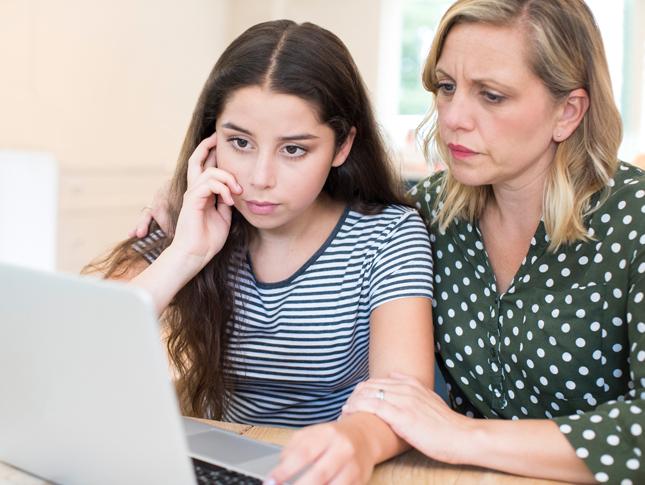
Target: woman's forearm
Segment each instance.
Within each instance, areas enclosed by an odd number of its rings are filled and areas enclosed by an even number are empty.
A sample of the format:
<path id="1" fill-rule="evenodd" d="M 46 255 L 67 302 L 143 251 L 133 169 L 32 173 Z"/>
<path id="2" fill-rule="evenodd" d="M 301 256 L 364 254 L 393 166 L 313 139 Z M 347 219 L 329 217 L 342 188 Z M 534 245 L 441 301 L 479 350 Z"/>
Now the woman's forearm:
<path id="1" fill-rule="evenodd" d="M 553 421 L 545 420 L 521 420 L 481 419 L 474 422 L 472 438 L 467 445 L 462 448 L 464 454 L 460 458 L 461 463 L 485 467 L 519 475 L 536 477 L 583 483 L 595 483 L 593 476 L 582 460 L 576 456 L 575 451 Z"/>

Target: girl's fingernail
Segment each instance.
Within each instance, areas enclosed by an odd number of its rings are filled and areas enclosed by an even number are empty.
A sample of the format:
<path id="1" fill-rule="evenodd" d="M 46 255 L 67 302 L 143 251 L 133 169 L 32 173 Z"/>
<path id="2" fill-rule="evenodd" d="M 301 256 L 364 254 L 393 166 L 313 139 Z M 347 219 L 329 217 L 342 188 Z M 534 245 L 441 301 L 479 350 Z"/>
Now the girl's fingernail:
<path id="1" fill-rule="evenodd" d="M 263 485 L 277 485 L 277 482 L 272 478 L 268 478 L 264 480 Z"/>

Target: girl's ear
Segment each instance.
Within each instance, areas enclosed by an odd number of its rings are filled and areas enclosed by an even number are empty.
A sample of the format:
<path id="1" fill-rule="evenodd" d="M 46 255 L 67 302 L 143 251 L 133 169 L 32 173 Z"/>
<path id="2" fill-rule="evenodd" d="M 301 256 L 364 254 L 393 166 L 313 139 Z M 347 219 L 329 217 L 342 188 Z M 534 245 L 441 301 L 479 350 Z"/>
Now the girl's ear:
<path id="1" fill-rule="evenodd" d="M 332 162 L 332 167 L 338 167 L 342 165 L 346 160 L 351 150 L 356 133 L 356 128 L 352 127 L 349 132 L 345 140 L 336 153 Z"/>

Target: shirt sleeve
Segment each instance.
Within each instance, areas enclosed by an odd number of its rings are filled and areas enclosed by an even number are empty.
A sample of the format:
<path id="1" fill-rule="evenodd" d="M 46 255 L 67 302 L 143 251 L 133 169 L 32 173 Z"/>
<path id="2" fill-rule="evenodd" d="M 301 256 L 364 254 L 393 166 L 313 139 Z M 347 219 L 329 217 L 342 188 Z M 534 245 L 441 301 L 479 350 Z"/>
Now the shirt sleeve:
<path id="1" fill-rule="evenodd" d="M 151 264 L 158 258 L 163 249 L 159 246 L 158 242 L 162 240 L 166 237 L 165 233 L 160 229 L 151 232 L 146 236 L 135 241 L 132 245 L 132 249 L 138 253 L 150 264 Z"/>
<path id="2" fill-rule="evenodd" d="M 626 314 L 629 348 L 628 367 L 629 373 L 628 392 L 617 400 L 613 400 L 600 405 L 588 412 L 553 419 L 575 450 L 578 457 L 584 460 L 598 482 L 620 483 L 629 484 L 645 483 L 645 460 L 642 455 L 645 445 L 645 306 L 644 298 L 645 286 L 645 231 L 642 224 L 637 240 L 639 244 L 633 253 L 630 264 Z M 638 206 L 641 213 L 645 213 L 645 197 L 641 197 Z M 645 195 L 640 190 L 635 197 Z"/>
<path id="3" fill-rule="evenodd" d="M 431 247 L 427 229 L 417 211 L 410 210 L 403 215 L 386 235 L 379 246 L 372 264 L 369 283 L 370 287 L 370 310 L 372 311 L 382 304 L 395 299 L 406 297 L 423 297 L 431 299 L 433 295 L 433 271 Z"/>

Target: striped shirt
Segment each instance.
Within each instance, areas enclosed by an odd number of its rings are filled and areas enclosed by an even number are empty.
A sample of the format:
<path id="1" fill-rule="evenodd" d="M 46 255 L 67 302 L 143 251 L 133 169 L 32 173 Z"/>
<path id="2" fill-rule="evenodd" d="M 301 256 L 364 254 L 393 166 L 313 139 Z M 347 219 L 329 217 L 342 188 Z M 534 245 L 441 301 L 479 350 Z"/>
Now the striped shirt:
<path id="1" fill-rule="evenodd" d="M 415 209 L 390 204 L 380 214 L 366 215 L 347 209 L 324 244 L 302 267 L 286 280 L 273 283 L 263 283 L 256 280 L 248 257 L 244 258 L 239 272 L 230 279 L 235 288 L 236 311 L 231 331 L 229 354 L 236 385 L 228 399 L 223 419 L 236 422 L 280 426 L 301 426 L 333 420 L 339 416 L 342 406 L 357 384 L 368 377 L 369 321 L 371 312 L 381 304 L 403 297 L 432 297 L 432 259 L 429 238 L 424 224 Z"/>

